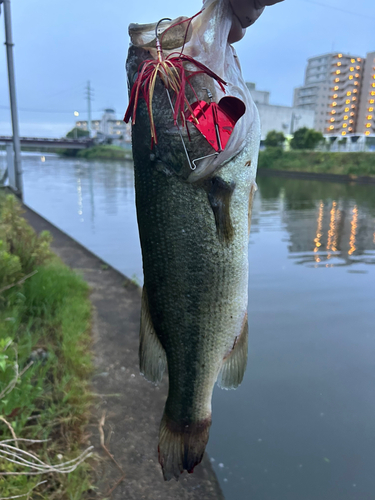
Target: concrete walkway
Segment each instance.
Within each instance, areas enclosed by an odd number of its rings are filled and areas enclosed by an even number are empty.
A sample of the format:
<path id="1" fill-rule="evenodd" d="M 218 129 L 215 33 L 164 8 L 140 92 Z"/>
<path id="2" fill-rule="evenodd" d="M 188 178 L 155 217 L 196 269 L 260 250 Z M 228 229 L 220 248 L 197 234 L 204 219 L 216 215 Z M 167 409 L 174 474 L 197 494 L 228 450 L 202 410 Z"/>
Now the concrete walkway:
<path id="1" fill-rule="evenodd" d="M 67 265 L 77 270 L 90 285 L 93 310 L 94 359 L 96 370 L 93 380 L 93 391 L 99 395 L 93 409 L 92 422 L 89 430 L 92 435 L 91 442 L 103 459 L 97 467 L 98 498 L 107 498 L 109 490 L 116 485 L 122 474 L 100 447 L 99 422 L 105 410 L 106 415 L 104 429 L 108 448 L 125 473 L 125 478 L 112 493 L 112 500 L 225 500 L 207 455 L 192 475 L 184 474 L 179 481 L 164 482 L 157 457 L 158 429 L 167 393 L 167 381 L 165 377 L 160 387 L 153 386 L 139 374 L 138 361 L 138 339 L 140 308 L 140 289 L 111 267 L 103 265 L 101 260 L 33 211 L 25 207 L 25 218 L 36 231 L 49 230 L 53 237 L 52 249 Z"/>

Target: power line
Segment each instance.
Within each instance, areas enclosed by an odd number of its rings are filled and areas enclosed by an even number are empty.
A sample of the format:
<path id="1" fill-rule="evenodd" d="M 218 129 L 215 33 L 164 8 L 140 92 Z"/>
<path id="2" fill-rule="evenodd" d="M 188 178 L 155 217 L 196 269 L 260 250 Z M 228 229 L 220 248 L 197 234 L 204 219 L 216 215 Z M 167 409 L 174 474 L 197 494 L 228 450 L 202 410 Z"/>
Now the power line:
<path id="1" fill-rule="evenodd" d="M 44 99 L 48 99 L 62 94 L 68 92 L 73 91 L 71 90 L 76 90 L 81 87 L 82 88 L 85 84 L 85 82 L 81 82 L 81 83 L 75 85 L 75 86 L 61 90 L 51 94 L 46 95 L 44 98 Z"/>
<path id="2" fill-rule="evenodd" d="M 345 9 L 327 4 L 322 3 L 314 0 L 303 0 L 303 1 L 326 8 L 328 8 L 340 11 L 344 13 L 348 14 L 365 18 L 371 20 L 375 20 L 375 17 L 369 16 L 365 14 L 362 14 L 357 12 L 349 11 Z"/>
<path id="3" fill-rule="evenodd" d="M 18 110 L 24 112 L 43 113 L 68 114 L 72 114 L 72 111 L 62 110 L 45 110 L 41 109 L 23 108 L 18 107 Z M 9 110 L 10 110 L 9 106 L 1 105 L 0 104 L 0 109 Z M 92 112 L 103 112 L 103 109 L 97 109 L 99 110 L 95 110 Z M 87 113 L 87 111 L 80 111 L 80 114 Z"/>

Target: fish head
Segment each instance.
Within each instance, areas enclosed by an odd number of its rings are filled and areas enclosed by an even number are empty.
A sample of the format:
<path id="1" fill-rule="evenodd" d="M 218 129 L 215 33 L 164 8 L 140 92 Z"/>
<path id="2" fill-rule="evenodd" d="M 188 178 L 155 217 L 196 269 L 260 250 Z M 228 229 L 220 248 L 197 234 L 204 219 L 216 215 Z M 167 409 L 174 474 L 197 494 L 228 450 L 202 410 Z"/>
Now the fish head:
<path id="1" fill-rule="evenodd" d="M 154 160 L 162 163 L 169 174 L 180 176 L 189 182 L 197 182 L 210 176 L 240 152 L 243 148 L 257 112 L 249 91 L 242 76 L 239 61 L 233 46 L 229 43 L 234 14 L 229 0 L 207 0 L 204 4 L 201 12 L 192 18 L 183 17 L 145 25 L 131 24 L 128 29 L 131 41 L 127 62 L 128 87 L 130 93 L 147 60 L 157 62 L 158 56 L 156 30 L 162 49 L 163 60 L 172 60 L 180 54 L 186 56 L 183 63 L 185 75 L 185 119 L 174 112 L 176 101 L 176 93 L 171 89 L 162 73 L 157 72 L 154 80 L 153 95 L 147 108 L 145 97 L 140 91 L 136 114 L 133 118 L 133 149 L 146 151 Z M 212 129 L 212 112 L 214 123 L 227 128 L 227 135 L 224 142 L 219 137 L 215 144 L 209 140 L 207 130 L 211 129 L 211 136 L 218 136 Z M 151 151 L 150 107 L 156 134 L 156 138 Z M 227 114 L 232 120 L 232 127 L 229 132 L 228 123 L 222 123 L 222 119 Z M 202 71 L 202 65 L 210 71 Z M 219 111 L 213 111 L 214 105 Z"/>

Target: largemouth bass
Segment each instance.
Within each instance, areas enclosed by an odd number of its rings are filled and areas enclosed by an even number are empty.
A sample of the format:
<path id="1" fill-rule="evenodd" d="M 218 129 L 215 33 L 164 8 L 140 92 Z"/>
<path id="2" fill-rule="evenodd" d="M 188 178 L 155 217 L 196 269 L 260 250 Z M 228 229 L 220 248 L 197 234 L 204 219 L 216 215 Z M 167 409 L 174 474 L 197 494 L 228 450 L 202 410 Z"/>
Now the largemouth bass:
<path id="1" fill-rule="evenodd" d="M 134 160 L 137 214 L 144 269 L 139 355 L 141 371 L 149 381 L 159 382 L 167 367 L 169 378 L 169 391 L 160 427 L 159 458 L 165 479 L 177 478 L 185 470 L 191 472 L 201 460 L 208 440 L 211 417 L 211 400 L 215 381 L 224 389 L 235 388 L 241 383 L 247 363 L 248 241 L 260 136 L 258 113 L 244 82 L 236 54 L 228 39 L 232 24 L 233 12 L 228 0 L 207 0 L 202 13 L 186 26 L 182 18 L 161 24 L 161 31 L 173 26 L 163 40 L 163 51 L 167 53 L 183 51 L 209 67 L 227 83 L 224 91 L 217 81 L 203 72 L 195 75 L 191 80 L 194 91 L 188 87 L 186 94 L 190 103 L 198 99 L 219 103 L 223 97 L 230 96 L 242 101 L 246 110 L 236 123 L 225 149 L 213 155 L 213 148 L 194 123 L 176 126 L 168 92 L 161 78 L 156 79 L 153 101 L 153 118 L 157 135 L 157 144 L 150 150 L 150 116 L 144 100 L 140 99 L 132 129 L 132 143 Z M 133 25 L 129 27 L 131 42 L 127 63 L 127 71 L 130 91 L 139 73 L 142 62 L 156 56 L 155 24 Z M 192 171 L 192 159 L 206 157 L 196 162 L 197 168 Z"/>

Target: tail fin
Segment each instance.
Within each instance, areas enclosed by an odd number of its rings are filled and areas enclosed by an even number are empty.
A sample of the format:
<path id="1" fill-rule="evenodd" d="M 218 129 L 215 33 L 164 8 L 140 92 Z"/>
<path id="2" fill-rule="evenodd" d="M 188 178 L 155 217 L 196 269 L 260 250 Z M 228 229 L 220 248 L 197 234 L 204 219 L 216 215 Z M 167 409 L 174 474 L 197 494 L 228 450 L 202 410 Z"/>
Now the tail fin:
<path id="1" fill-rule="evenodd" d="M 211 416 L 203 421 L 186 425 L 183 423 L 177 423 L 173 421 L 164 413 L 160 426 L 159 443 L 159 462 L 162 467 L 164 479 L 168 481 L 174 477 L 177 481 L 182 472 L 185 470 L 192 474 L 195 466 L 201 462 L 208 440 L 211 421 Z"/>

